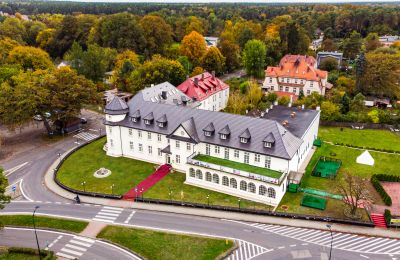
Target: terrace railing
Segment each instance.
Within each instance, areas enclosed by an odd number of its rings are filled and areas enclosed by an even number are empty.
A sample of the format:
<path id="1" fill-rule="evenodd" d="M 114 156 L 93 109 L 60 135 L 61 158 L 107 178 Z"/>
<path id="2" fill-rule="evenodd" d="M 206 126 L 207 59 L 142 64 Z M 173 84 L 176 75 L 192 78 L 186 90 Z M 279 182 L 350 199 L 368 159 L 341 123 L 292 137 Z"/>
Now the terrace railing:
<path id="1" fill-rule="evenodd" d="M 220 171 L 245 177 L 248 178 L 278 185 L 280 185 L 285 178 L 287 174 L 287 172 L 280 172 L 282 173 L 280 177 L 278 178 L 274 178 L 253 173 L 228 167 L 202 161 L 194 159 L 194 157 L 200 153 L 196 152 L 195 152 L 187 158 L 187 163 L 192 165 Z"/>

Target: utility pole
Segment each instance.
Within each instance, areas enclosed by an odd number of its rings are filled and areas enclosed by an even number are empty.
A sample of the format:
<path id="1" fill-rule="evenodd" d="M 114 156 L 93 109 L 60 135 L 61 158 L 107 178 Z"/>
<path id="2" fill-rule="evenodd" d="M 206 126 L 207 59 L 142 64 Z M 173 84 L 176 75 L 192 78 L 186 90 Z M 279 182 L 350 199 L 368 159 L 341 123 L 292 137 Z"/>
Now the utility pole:
<path id="1" fill-rule="evenodd" d="M 40 206 L 35 206 L 32 217 L 34 229 L 35 235 L 37 246 L 39 258 L 41 260 L 42 258 L 40 253 L 40 249 L 37 233 L 35 223 L 35 214 L 37 210 L 39 207 Z"/>

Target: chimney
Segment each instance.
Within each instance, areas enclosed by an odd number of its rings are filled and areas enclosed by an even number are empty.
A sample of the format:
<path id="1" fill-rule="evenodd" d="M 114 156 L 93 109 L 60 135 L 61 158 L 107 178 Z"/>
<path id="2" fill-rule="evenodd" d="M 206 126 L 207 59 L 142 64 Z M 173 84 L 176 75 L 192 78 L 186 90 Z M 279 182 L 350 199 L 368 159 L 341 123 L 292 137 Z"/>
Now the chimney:
<path id="1" fill-rule="evenodd" d="M 167 98 L 167 91 L 162 91 L 161 94 L 162 99 L 166 100 Z"/>
<path id="2" fill-rule="evenodd" d="M 195 86 L 198 86 L 198 78 L 196 77 L 195 76 L 194 81 Z"/>

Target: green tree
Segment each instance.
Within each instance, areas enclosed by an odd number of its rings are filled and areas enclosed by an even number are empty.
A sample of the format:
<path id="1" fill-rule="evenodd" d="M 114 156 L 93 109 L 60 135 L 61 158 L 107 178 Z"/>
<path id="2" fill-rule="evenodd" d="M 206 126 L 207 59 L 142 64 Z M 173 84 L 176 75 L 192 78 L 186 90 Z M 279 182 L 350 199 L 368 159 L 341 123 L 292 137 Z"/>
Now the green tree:
<path id="1" fill-rule="evenodd" d="M 243 60 L 243 64 L 245 68 L 247 73 L 249 76 L 253 76 L 259 78 L 261 78 L 263 75 L 265 64 L 266 48 L 264 43 L 258 40 L 251 40 L 246 43 L 242 56 Z"/>
<path id="2" fill-rule="evenodd" d="M 225 58 L 225 61 L 226 67 L 228 71 L 232 71 L 240 67 L 240 49 L 239 45 L 229 40 L 222 40 L 218 43 L 218 47 Z"/>
<path id="3" fill-rule="evenodd" d="M 235 114 L 243 114 L 245 111 L 245 103 L 244 103 L 242 95 L 237 91 L 236 91 L 229 95 L 227 109 L 226 107 L 227 112 Z"/>
<path id="4" fill-rule="evenodd" d="M 154 54 L 158 53 L 163 55 L 165 47 L 169 45 L 172 41 L 172 30 L 170 26 L 165 21 L 162 17 L 153 15 L 146 15 L 140 20 L 140 24 L 143 29 L 144 36 L 146 40 L 145 49 L 145 53 L 149 58 Z"/>
<path id="5" fill-rule="evenodd" d="M 120 90 L 127 91 L 128 89 L 129 82 L 129 78 L 133 71 L 139 67 L 140 66 L 139 59 L 137 55 L 137 54 L 132 51 L 128 50 L 126 50 L 116 56 L 115 65 L 113 69 L 112 78 L 112 83 L 116 85 Z"/>
<path id="6" fill-rule="evenodd" d="M 327 38 L 323 40 L 322 44 L 321 49 L 325 51 L 337 51 L 337 46 L 333 40 L 329 38 Z"/>
<path id="7" fill-rule="evenodd" d="M 329 101 L 323 101 L 321 105 L 321 120 L 326 121 L 335 121 L 340 115 L 340 109 L 338 105 L 333 103 Z"/>
<path id="8" fill-rule="evenodd" d="M 26 46 L 17 46 L 11 50 L 8 57 L 7 62 L 13 64 L 18 64 L 25 70 L 31 69 L 32 70 L 45 69 L 49 69 L 54 66 L 47 52 L 38 48 Z"/>
<path id="9" fill-rule="evenodd" d="M 0 38 L 4 38 L 7 37 L 18 42 L 18 43 L 23 44 L 25 43 L 24 39 L 26 38 L 26 30 L 21 20 L 16 18 L 12 18 L 10 17 L 5 19 L 6 20 L 1 23 L 0 24 Z"/>
<path id="10" fill-rule="evenodd" d="M 365 48 L 367 52 L 372 51 L 376 49 L 381 46 L 381 44 L 379 40 L 379 37 L 377 33 L 369 33 L 365 39 Z"/>
<path id="11" fill-rule="evenodd" d="M 362 39 L 360 33 L 353 31 L 350 36 L 351 37 L 347 38 L 343 41 L 342 48 L 344 53 L 342 54 L 346 57 L 350 59 L 355 59 L 356 57 L 359 53 L 361 49 L 362 43 Z"/>
<path id="12" fill-rule="evenodd" d="M 189 57 L 183 56 L 181 56 L 176 60 L 181 63 L 181 64 L 185 70 L 186 75 L 190 75 L 191 71 L 192 73 L 193 66 L 190 62 L 188 58 Z"/>
<path id="13" fill-rule="evenodd" d="M 359 93 L 351 100 L 350 105 L 350 111 L 356 112 L 360 112 L 364 110 L 365 109 L 364 100 L 365 102 L 365 97 L 360 93 Z"/>
<path id="14" fill-rule="evenodd" d="M 246 103 L 250 104 L 254 107 L 257 107 L 261 100 L 263 95 L 261 88 L 257 83 L 256 81 L 250 81 L 247 87 L 248 88 L 247 93 L 246 99 L 247 101 Z"/>
<path id="15" fill-rule="evenodd" d="M 332 57 L 328 57 L 328 58 L 323 59 L 319 66 L 320 69 L 327 71 L 337 70 L 338 68 L 338 63 L 337 59 L 336 59 Z"/>
<path id="16" fill-rule="evenodd" d="M 359 93 L 362 89 L 363 82 L 367 67 L 368 64 L 365 56 L 364 52 L 361 52 L 359 56 L 357 58 L 355 64 L 355 71 L 356 85 L 356 89 Z"/>
<path id="17" fill-rule="evenodd" d="M 3 209 L 5 204 L 9 203 L 10 199 L 10 197 L 5 195 L 6 188 L 8 185 L 8 181 L 4 174 L 4 172 L 2 168 L 0 166 L 0 209 Z M 0 221 L 0 230 L 3 226 L 3 225 Z"/>
<path id="18" fill-rule="evenodd" d="M 349 94 L 353 94 L 355 91 L 356 82 L 355 81 L 352 77 L 340 76 L 339 76 L 335 84 L 338 90 L 344 91 Z"/>
<path id="19" fill-rule="evenodd" d="M 225 58 L 221 53 L 217 47 L 209 47 L 203 57 L 201 59 L 201 64 L 204 69 L 208 71 L 214 71 L 217 75 L 221 75 L 224 71 L 225 63 Z"/>
<path id="20" fill-rule="evenodd" d="M 346 93 L 342 96 L 340 104 L 340 110 L 342 114 L 345 114 L 349 112 L 350 108 L 350 99 Z"/>
<path id="21" fill-rule="evenodd" d="M 188 57 L 191 62 L 194 66 L 198 66 L 200 64 L 200 60 L 206 52 L 207 51 L 207 47 L 204 39 L 202 35 L 195 31 L 192 31 L 192 32 L 184 37 L 180 46 L 180 51 L 182 55 Z"/>

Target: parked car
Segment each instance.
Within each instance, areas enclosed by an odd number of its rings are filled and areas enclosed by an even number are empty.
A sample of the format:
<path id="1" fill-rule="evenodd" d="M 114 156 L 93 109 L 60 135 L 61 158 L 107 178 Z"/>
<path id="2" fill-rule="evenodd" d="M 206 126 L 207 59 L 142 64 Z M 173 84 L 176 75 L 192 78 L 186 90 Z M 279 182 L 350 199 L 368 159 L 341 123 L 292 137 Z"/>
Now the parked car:
<path id="1" fill-rule="evenodd" d="M 87 124 L 88 120 L 85 118 L 80 118 L 81 125 L 82 124 Z"/>
<path id="2" fill-rule="evenodd" d="M 37 114 L 38 115 L 33 116 L 33 119 L 37 121 L 43 121 L 43 119 L 41 115 Z M 43 115 L 47 118 L 50 118 L 51 117 L 51 113 L 47 112 Z"/>

